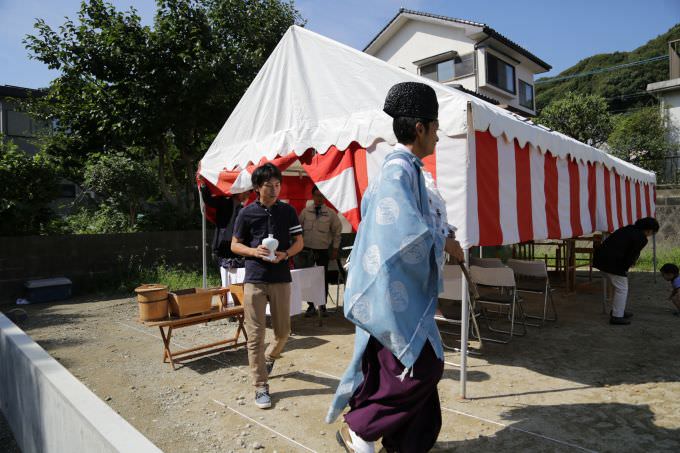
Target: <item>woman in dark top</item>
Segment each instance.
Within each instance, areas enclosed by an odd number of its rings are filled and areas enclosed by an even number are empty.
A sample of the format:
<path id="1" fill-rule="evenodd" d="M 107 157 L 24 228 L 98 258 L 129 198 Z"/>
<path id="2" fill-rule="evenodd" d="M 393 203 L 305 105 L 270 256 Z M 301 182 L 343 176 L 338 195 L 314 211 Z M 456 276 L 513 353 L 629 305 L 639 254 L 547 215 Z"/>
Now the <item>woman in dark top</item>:
<path id="1" fill-rule="evenodd" d="M 617 230 L 607 237 L 600 247 L 595 250 L 593 266 L 601 270 L 614 289 L 612 304 L 612 309 L 609 323 L 617 325 L 625 325 L 630 324 L 630 318 L 633 314 L 624 310 L 627 302 L 628 286 L 627 272 L 637 261 L 642 250 L 648 242 L 647 238 L 659 230 L 659 224 L 653 217 L 641 218 L 632 225 L 625 226 Z"/>
<path id="2" fill-rule="evenodd" d="M 206 205 L 215 209 L 215 231 L 212 243 L 212 252 L 219 267 L 223 287 L 228 287 L 230 283 L 230 270 L 242 267 L 244 267 L 244 259 L 231 251 L 231 239 L 233 235 L 234 222 L 243 206 L 244 202 L 248 199 L 251 192 L 250 190 L 240 193 L 232 194 L 231 197 L 213 195 L 208 187 L 204 184 L 200 186 L 202 199 Z"/>

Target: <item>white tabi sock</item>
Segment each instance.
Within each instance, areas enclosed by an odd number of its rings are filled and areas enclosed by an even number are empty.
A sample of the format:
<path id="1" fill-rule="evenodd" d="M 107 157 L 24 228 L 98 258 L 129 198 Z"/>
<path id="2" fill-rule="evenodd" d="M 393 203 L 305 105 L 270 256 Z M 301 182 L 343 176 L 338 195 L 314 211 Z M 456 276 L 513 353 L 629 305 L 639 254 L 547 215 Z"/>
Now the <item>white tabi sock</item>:
<path id="1" fill-rule="evenodd" d="M 352 443 L 352 447 L 356 453 L 374 453 L 374 442 L 368 442 L 364 440 L 355 433 L 348 426 L 348 430 L 351 438 Z"/>

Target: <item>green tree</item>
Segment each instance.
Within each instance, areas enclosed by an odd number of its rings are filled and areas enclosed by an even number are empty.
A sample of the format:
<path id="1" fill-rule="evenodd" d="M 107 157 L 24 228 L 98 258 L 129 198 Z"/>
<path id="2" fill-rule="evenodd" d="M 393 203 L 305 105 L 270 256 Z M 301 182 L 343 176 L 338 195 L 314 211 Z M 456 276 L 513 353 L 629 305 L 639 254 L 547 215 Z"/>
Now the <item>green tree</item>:
<path id="1" fill-rule="evenodd" d="M 137 216 L 144 201 L 152 195 L 156 186 L 154 173 L 144 164 L 122 155 L 105 155 L 99 156 L 95 155 L 88 162 L 85 169 L 84 185 L 86 189 L 90 190 L 103 197 L 106 204 L 110 207 L 127 214 L 128 224 L 129 229 L 134 229 L 136 222 Z"/>
<path id="2" fill-rule="evenodd" d="M 197 199 L 193 184 L 197 163 L 259 69 L 289 26 L 302 21 L 293 4 L 280 0 L 157 0 L 157 10 L 153 27 L 143 26 L 135 10 L 120 12 L 103 0 L 82 1 L 77 22 L 69 19 L 55 31 L 42 20 L 35 22 L 36 34 L 27 36 L 25 43 L 32 56 L 61 74 L 50 84 L 47 95 L 30 103 L 31 113 L 56 120 L 55 146 L 73 162 L 84 162 L 90 153 L 125 154 L 132 158 L 155 162 L 160 190 L 164 198 L 180 211 L 193 212 Z"/>
<path id="3" fill-rule="evenodd" d="M 0 134 L 0 220 L 0 235 L 38 234 L 42 232 L 52 216 L 52 212 L 48 204 L 58 196 L 59 175 L 55 165 L 47 155 L 41 153 L 31 156 L 22 151 L 11 141 L 5 141 L 4 137 Z"/>
<path id="4" fill-rule="evenodd" d="M 664 158 L 674 150 L 668 139 L 668 131 L 660 114 L 658 107 L 647 107 L 627 114 L 619 115 L 616 119 L 614 128 L 608 140 L 608 144 L 613 154 L 622 159 L 656 172 L 663 173 L 664 167 Z"/>
<path id="5" fill-rule="evenodd" d="M 585 95 L 569 92 L 563 97 L 554 101 L 541 111 L 537 119 L 539 123 L 585 143 L 598 147 L 606 141 L 613 127 L 611 118 L 606 101 L 602 97 L 593 95 Z"/>

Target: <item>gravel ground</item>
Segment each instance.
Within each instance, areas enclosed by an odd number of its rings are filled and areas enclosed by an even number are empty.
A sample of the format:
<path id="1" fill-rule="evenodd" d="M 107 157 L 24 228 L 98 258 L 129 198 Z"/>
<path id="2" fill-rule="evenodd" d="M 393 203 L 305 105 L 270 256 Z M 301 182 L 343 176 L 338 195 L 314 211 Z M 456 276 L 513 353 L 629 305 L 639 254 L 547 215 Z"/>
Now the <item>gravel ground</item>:
<path id="1" fill-rule="evenodd" d="M 671 306 L 665 301 L 669 284 L 646 273 L 631 274 L 630 309 L 636 313 L 631 326 L 610 326 L 601 308 L 599 282 L 581 287 L 577 294 L 555 296 L 560 319 L 541 328 L 530 328 L 527 336 L 515 338 L 508 346 L 485 342 L 480 355 L 469 356 L 468 399 L 459 399 L 459 353 L 447 352 L 445 374 L 439 386 L 443 424 L 435 451 L 626 451 L 680 451 L 680 362 L 677 358 L 680 319 L 671 315 Z M 161 361 L 162 345 L 158 330 L 136 322 L 136 304 L 132 298 L 108 300 L 77 300 L 67 303 L 28 306 L 29 319 L 21 325 L 38 343 L 148 438 L 166 452 L 291 451 L 341 452 L 334 435 L 340 424 L 327 425 L 322 422 L 339 378 L 352 355 L 353 329 L 339 314 L 327 318 L 321 328 L 313 318 L 293 317 L 293 333 L 282 359 L 277 361 L 270 382 L 274 408 L 261 411 L 252 405 L 254 394 L 248 378 L 247 355 L 243 348 L 185 362 L 175 371 Z M 215 340 L 234 331 L 237 324 L 224 321 L 177 330 L 172 336 L 177 348 Z M 10 448 L 0 423 L 0 451 Z M 444 335 L 449 344 L 456 339 Z"/>

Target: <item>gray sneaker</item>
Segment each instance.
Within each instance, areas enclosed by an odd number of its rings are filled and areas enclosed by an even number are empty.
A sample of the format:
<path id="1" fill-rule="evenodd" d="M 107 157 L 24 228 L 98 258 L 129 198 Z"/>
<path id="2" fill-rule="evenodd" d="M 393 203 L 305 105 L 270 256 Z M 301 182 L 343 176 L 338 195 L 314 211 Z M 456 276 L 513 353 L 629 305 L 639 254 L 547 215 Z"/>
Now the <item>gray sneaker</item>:
<path id="1" fill-rule="evenodd" d="M 274 366 L 275 360 L 270 360 L 272 361 L 266 361 L 265 363 L 268 376 L 271 375 L 272 371 Z"/>
<path id="2" fill-rule="evenodd" d="M 266 409 L 271 407 L 271 399 L 268 386 L 264 386 L 266 387 L 256 388 L 255 403 L 257 407 L 262 409 Z"/>

